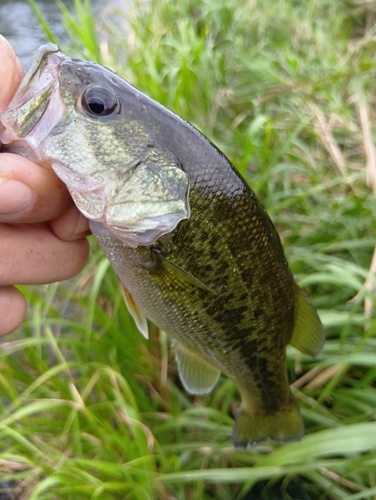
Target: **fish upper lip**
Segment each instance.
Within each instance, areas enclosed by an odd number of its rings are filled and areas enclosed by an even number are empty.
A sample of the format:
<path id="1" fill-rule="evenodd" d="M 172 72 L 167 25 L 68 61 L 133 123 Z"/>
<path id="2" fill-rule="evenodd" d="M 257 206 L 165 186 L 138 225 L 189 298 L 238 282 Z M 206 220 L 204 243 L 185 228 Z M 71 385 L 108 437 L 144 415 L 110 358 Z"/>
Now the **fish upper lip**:
<path id="1" fill-rule="evenodd" d="M 47 44 L 40 47 L 35 55 L 31 65 L 12 100 L 4 114 L 0 116 L 0 121 L 5 126 L 5 130 L 0 134 L 0 139 L 3 144 L 8 144 L 21 139 L 25 136 L 29 136 L 32 129 L 34 129 L 45 110 L 42 106 L 49 101 L 52 94 L 58 87 L 58 81 L 60 69 L 63 62 L 69 58 L 60 52 L 58 47 L 53 44 Z M 27 128 L 27 123 L 30 123 L 29 116 L 25 111 L 29 102 L 32 102 L 32 107 L 35 117 L 35 121 L 31 128 Z M 25 106 L 24 110 L 21 109 Z"/>
<path id="2" fill-rule="evenodd" d="M 32 63 L 15 95 L 7 109 L 15 110 L 36 94 L 43 91 L 47 87 L 53 85 L 53 82 L 57 79 L 62 62 L 68 58 L 60 52 L 58 47 L 54 44 L 46 44 L 39 48 L 35 55 Z"/>

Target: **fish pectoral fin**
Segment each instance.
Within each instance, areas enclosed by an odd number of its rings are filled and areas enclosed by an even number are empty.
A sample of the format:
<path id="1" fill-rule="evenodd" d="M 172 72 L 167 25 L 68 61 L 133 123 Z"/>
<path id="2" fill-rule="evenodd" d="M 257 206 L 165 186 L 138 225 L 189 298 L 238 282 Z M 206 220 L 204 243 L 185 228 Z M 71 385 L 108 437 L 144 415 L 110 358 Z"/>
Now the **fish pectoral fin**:
<path id="1" fill-rule="evenodd" d="M 147 339 L 149 338 L 147 318 L 143 314 L 138 307 L 129 291 L 125 287 L 120 281 L 120 285 L 124 300 L 126 304 L 128 310 L 135 322 L 137 327 L 144 337 Z"/>
<path id="2" fill-rule="evenodd" d="M 290 343 L 291 345 L 300 351 L 313 357 L 316 357 L 322 349 L 325 339 L 324 329 L 317 312 L 308 300 L 305 294 L 298 285 L 296 285 L 295 316 L 295 323 L 292 337 Z"/>
<path id="3" fill-rule="evenodd" d="M 174 344 L 176 351 L 176 357 L 179 375 L 185 389 L 192 394 L 205 394 L 210 392 L 217 382 L 220 374 L 220 370 L 198 357 L 183 345 L 175 341 Z"/>
<path id="4" fill-rule="evenodd" d="M 159 250 L 153 249 L 160 259 L 161 264 L 163 269 L 168 271 L 173 274 L 175 278 L 184 282 L 185 283 L 189 283 L 195 286 L 200 289 L 208 291 L 216 295 L 216 294 L 210 287 L 205 284 L 200 280 L 178 265 L 172 262 L 167 258 L 161 254 Z"/>

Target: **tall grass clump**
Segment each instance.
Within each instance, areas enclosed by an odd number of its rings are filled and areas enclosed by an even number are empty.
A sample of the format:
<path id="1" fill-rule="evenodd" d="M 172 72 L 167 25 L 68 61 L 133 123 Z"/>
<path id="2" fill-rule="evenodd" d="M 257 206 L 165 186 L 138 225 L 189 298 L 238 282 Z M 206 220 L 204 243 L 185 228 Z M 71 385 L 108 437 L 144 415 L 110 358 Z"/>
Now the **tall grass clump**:
<path id="1" fill-rule="evenodd" d="M 234 384 L 223 376 L 210 396 L 188 397 L 178 381 L 172 351 L 165 335 L 152 328 L 149 342 L 139 334 L 122 301 L 114 273 L 94 243 L 88 267 L 75 279 L 58 285 L 23 288 L 30 304 L 28 317 L 19 331 L 2 342 L 0 353 L 0 471 L 3 483 L 13 484 L 22 499 L 190 499 L 376 499 L 376 340 L 375 301 L 376 241 L 375 68 L 375 21 L 372 3 L 353 0 L 266 0 L 262 2 L 245 0 L 136 0 L 125 4 L 125 11 L 107 7 L 99 19 L 87 18 L 88 1 L 75 0 L 76 13 L 69 13 L 60 1 L 66 27 L 72 38 L 72 47 L 62 47 L 65 51 L 100 61 L 158 101 L 190 121 L 222 149 L 247 180 L 269 212 L 280 232 L 293 273 L 319 311 L 328 337 L 322 353 L 316 361 L 288 347 L 288 372 L 305 421 L 306 435 L 300 442 L 276 446 L 270 443 L 243 451 L 233 449 L 230 439 L 233 417 L 240 399 Z"/>

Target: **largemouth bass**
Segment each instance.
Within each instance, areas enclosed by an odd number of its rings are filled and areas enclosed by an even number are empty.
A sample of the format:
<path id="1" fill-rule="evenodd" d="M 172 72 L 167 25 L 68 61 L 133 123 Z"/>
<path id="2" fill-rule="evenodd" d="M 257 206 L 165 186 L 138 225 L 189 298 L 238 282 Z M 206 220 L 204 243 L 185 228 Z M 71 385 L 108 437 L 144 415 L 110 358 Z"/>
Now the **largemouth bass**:
<path id="1" fill-rule="evenodd" d="M 231 163 L 214 145 L 192 126 L 101 65 L 64 56 L 55 45 L 49 44 L 39 49 L 31 66 L 8 109 L 0 118 L 6 128 L 0 138 L 9 150 L 18 152 L 43 165 L 51 166 L 67 186 L 77 206 L 90 221 L 91 230 L 119 277 L 126 303 L 140 331 L 147 336 L 147 318 L 175 339 L 176 358 L 182 384 L 189 393 L 200 394 L 211 392 L 222 372 L 235 382 L 243 401 L 237 412 L 232 436 L 234 445 L 240 447 L 261 442 L 268 438 L 280 442 L 301 439 L 304 429 L 297 403 L 290 390 L 286 370 L 285 348 L 288 343 L 313 357 L 319 353 L 324 341 L 323 328 L 316 312 L 294 280 L 285 257 L 278 233 L 262 205 Z"/>

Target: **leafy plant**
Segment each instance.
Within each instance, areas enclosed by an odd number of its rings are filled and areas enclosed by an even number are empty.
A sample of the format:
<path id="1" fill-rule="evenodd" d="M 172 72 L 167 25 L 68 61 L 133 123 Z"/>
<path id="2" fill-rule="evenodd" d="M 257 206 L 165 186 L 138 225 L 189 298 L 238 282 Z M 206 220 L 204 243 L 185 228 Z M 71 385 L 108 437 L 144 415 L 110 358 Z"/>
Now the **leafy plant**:
<path id="1" fill-rule="evenodd" d="M 269 443 L 244 451 L 232 449 L 230 433 L 239 396 L 232 382 L 223 377 L 210 396 L 192 398 L 183 391 L 177 378 L 172 352 L 165 334 L 152 330 L 149 342 L 140 337 L 122 302 L 115 275 L 94 244 L 89 265 L 79 277 L 63 284 L 23 289 L 30 302 L 28 319 L 19 331 L 1 344 L 0 470 L 4 481 L 17 481 L 23 498 L 54 499 L 234 499 L 263 497 L 329 499 L 375 499 L 376 441 L 376 353 L 374 304 L 375 192 L 374 150 L 375 88 L 374 14 L 371 4 L 347 0 L 292 1 L 200 0 L 128 2 L 125 12 L 111 12 L 94 23 L 88 1 L 75 0 L 75 15 L 60 3 L 76 54 L 103 62 L 136 86 L 198 127 L 227 154 L 261 199 L 280 231 L 292 270 L 317 307 L 326 328 L 327 340 L 321 356 L 315 361 L 287 348 L 289 375 L 305 421 L 307 435 L 299 442 L 278 447 Z"/>

